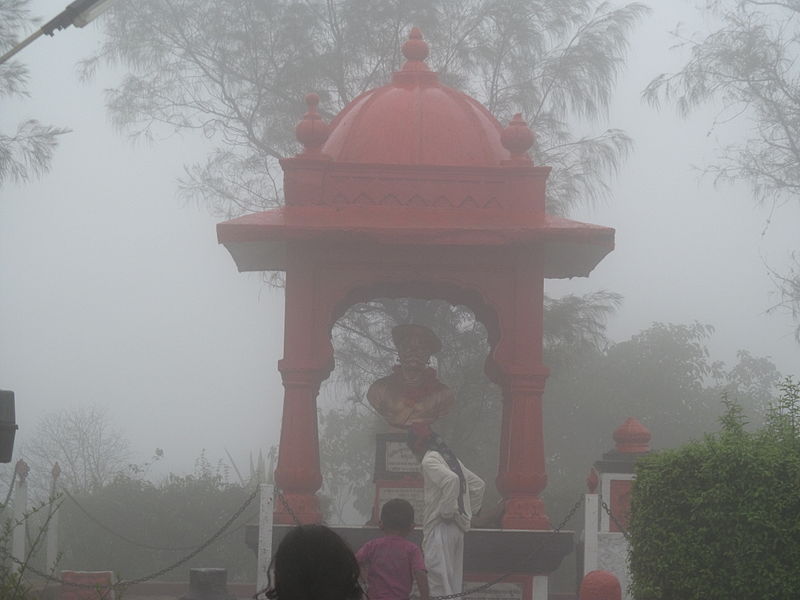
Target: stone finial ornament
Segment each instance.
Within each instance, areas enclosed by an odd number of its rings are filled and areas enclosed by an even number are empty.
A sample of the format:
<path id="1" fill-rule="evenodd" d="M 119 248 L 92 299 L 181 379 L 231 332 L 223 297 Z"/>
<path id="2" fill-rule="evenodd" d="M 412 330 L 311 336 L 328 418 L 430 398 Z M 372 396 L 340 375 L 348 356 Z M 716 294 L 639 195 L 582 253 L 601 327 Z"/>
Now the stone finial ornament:
<path id="1" fill-rule="evenodd" d="M 25 481 L 30 471 L 29 465 L 23 460 L 19 459 L 15 465 L 15 474 L 19 477 L 20 481 Z"/>
<path id="2" fill-rule="evenodd" d="M 634 417 L 629 417 L 625 422 L 614 431 L 613 438 L 616 444 L 615 450 L 620 453 L 625 453 L 632 454 L 649 452 L 651 435 L 650 431 Z"/>
<path id="3" fill-rule="evenodd" d="M 596 469 L 592 466 L 586 479 L 587 488 L 589 493 L 593 495 L 596 491 L 599 483 L 599 477 Z"/>
<path id="4" fill-rule="evenodd" d="M 510 160 L 507 164 L 518 164 L 529 165 L 533 164 L 528 154 L 528 150 L 532 147 L 535 140 L 535 135 L 524 120 L 521 113 L 516 113 L 513 117 L 508 126 L 502 130 L 501 137 L 502 146 L 510 152 L 511 156 Z"/>
<path id="5" fill-rule="evenodd" d="M 622 594 L 620 582 L 614 574 L 608 571 L 602 570 L 594 570 L 586 574 L 581 583 L 579 591 L 579 600 L 621 600 Z"/>
<path id="6" fill-rule="evenodd" d="M 421 31 L 418 27 L 413 27 L 409 33 L 409 37 L 402 47 L 402 52 L 405 58 L 410 62 L 423 62 L 429 55 L 429 47 L 423 38 Z"/>
<path id="7" fill-rule="evenodd" d="M 317 93 L 310 93 L 305 96 L 305 101 L 308 107 L 308 111 L 304 115 L 302 120 L 296 125 L 295 132 L 297 140 L 304 146 L 304 151 L 298 156 L 313 158 L 324 158 L 324 154 L 320 151 L 322 146 L 328 138 L 330 131 L 330 127 L 322 118 L 317 109 L 320 99 Z"/>

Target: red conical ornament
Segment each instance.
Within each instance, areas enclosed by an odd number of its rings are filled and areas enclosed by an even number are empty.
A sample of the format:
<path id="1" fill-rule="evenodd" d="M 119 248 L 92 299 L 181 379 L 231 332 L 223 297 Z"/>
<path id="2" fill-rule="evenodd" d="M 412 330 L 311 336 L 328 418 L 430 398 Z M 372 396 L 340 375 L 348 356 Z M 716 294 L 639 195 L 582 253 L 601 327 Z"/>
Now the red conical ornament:
<path id="1" fill-rule="evenodd" d="M 587 488 L 589 493 L 593 494 L 596 492 L 599 482 L 599 477 L 596 468 L 592 467 L 586 479 Z"/>
<path id="2" fill-rule="evenodd" d="M 403 67 L 403 70 L 429 70 L 427 66 L 423 61 L 429 56 L 429 46 L 424 40 L 421 32 L 418 27 L 413 27 L 409 34 L 409 39 L 402 45 L 402 52 L 407 61 Z"/>
<path id="3" fill-rule="evenodd" d="M 594 570 L 586 574 L 581 583 L 579 591 L 579 600 L 621 600 L 622 595 L 621 586 L 616 576 L 612 572 L 601 570 Z"/>
<path id="4" fill-rule="evenodd" d="M 623 424 L 614 431 L 613 438 L 616 443 L 616 451 L 622 453 L 642 453 L 650 451 L 649 443 L 651 438 L 651 432 L 635 418 L 629 417 Z"/>
<path id="5" fill-rule="evenodd" d="M 329 125 L 323 121 L 317 110 L 320 98 L 316 93 L 310 93 L 305 96 L 305 101 L 308 107 L 308 111 L 304 114 L 303 118 L 297 125 L 295 129 L 296 138 L 304 147 L 304 151 L 298 156 L 312 158 L 323 158 L 324 156 L 320 149 L 328 138 L 330 131 Z"/>
<path id="6" fill-rule="evenodd" d="M 510 152 L 511 156 L 509 164 L 533 165 L 527 151 L 532 147 L 536 137 L 522 117 L 522 113 L 517 113 L 513 117 L 508 126 L 504 128 L 501 134 L 501 141 L 503 146 Z"/>

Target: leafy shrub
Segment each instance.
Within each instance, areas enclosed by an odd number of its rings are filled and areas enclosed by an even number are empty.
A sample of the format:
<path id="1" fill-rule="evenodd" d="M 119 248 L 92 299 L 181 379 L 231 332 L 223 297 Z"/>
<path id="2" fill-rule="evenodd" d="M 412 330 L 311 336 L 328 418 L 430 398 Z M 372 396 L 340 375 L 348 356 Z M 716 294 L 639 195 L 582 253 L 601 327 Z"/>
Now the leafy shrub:
<path id="1" fill-rule="evenodd" d="M 780 387 L 782 396 L 769 412 L 764 426 L 756 432 L 747 431 L 741 409 L 737 404 L 728 401 L 720 432 L 674 450 L 660 452 L 644 458 L 638 465 L 632 500 L 630 564 L 633 594 L 637 600 L 681 599 L 794 600 L 800 597 L 800 428 L 800 386 L 788 378 Z"/>
<path id="2" fill-rule="evenodd" d="M 238 510 L 254 490 L 250 487 L 229 483 L 219 468 L 214 469 L 202 455 L 193 474 L 184 476 L 171 475 L 159 485 L 130 476 L 120 475 L 111 483 L 88 494 L 68 497 L 62 506 L 60 536 L 63 557 L 58 568 L 82 570 L 112 570 L 122 579 L 131 579 L 149 575 L 175 563 L 192 552 L 213 534 Z M 188 569 L 196 567 L 218 567 L 228 569 L 228 581 L 251 581 L 255 579 L 255 556 L 245 543 L 244 524 L 257 520 L 259 503 L 256 499 L 223 535 L 207 548 L 179 567 L 159 576 L 159 580 L 186 580 Z"/>

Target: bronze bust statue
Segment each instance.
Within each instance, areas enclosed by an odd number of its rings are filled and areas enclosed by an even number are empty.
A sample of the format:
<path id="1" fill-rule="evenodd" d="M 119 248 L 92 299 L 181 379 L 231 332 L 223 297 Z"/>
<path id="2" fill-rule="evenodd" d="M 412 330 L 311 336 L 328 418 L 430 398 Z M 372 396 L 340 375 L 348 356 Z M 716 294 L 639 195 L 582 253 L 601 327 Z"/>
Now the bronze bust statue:
<path id="1" fill-rule="evenodd" d="M 405 429 L 415 423 L 425 423 L 429 424 L 449 411 L 454 402 L 454 395 L 449 388 L 438 380 L 436 372 L 427 365 L 431 356 L 441 350 L 441 342 L 434 332 L 427 327 L 413 324 L 398 325 L 392 329 L 392 339 L 398 351 L 399 362 L 394 368 L 391 374 L 375 381 L 370 387 L 367 394 L 368 401 L 386 420 L 392 426 Z"/>

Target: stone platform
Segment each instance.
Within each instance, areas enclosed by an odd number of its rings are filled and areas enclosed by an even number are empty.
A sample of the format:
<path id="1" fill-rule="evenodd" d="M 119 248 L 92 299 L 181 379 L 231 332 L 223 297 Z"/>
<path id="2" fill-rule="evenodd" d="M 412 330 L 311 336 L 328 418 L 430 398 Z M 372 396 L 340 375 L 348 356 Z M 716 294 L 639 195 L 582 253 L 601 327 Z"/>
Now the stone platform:
<path id="1" fill-rule="evenodd" d="M 474 529 L 465 534 L 464 567 L 465 572 L 479 572 L 504 573 L 510 571 L 521 574 L 536 575 L 548 574 L 557 569 L 561 562 L 574 548 L 574 531 L 542 531 L 487 529 Z M 368 541 L 381 535 L 381 531 L 376 527 L 339 526 L 331 528 L 338 534 L 355 550 Z M 258 524 L 246 526 L 245 539 L 248 546 L 257 554 L 258 542 Z M 275 525 L 273 535 L 273 550 L 293 526 L 285 525 Z M 422 544 L 422 530 L 415 529 L 408 538 L 415 543 Z"/>

